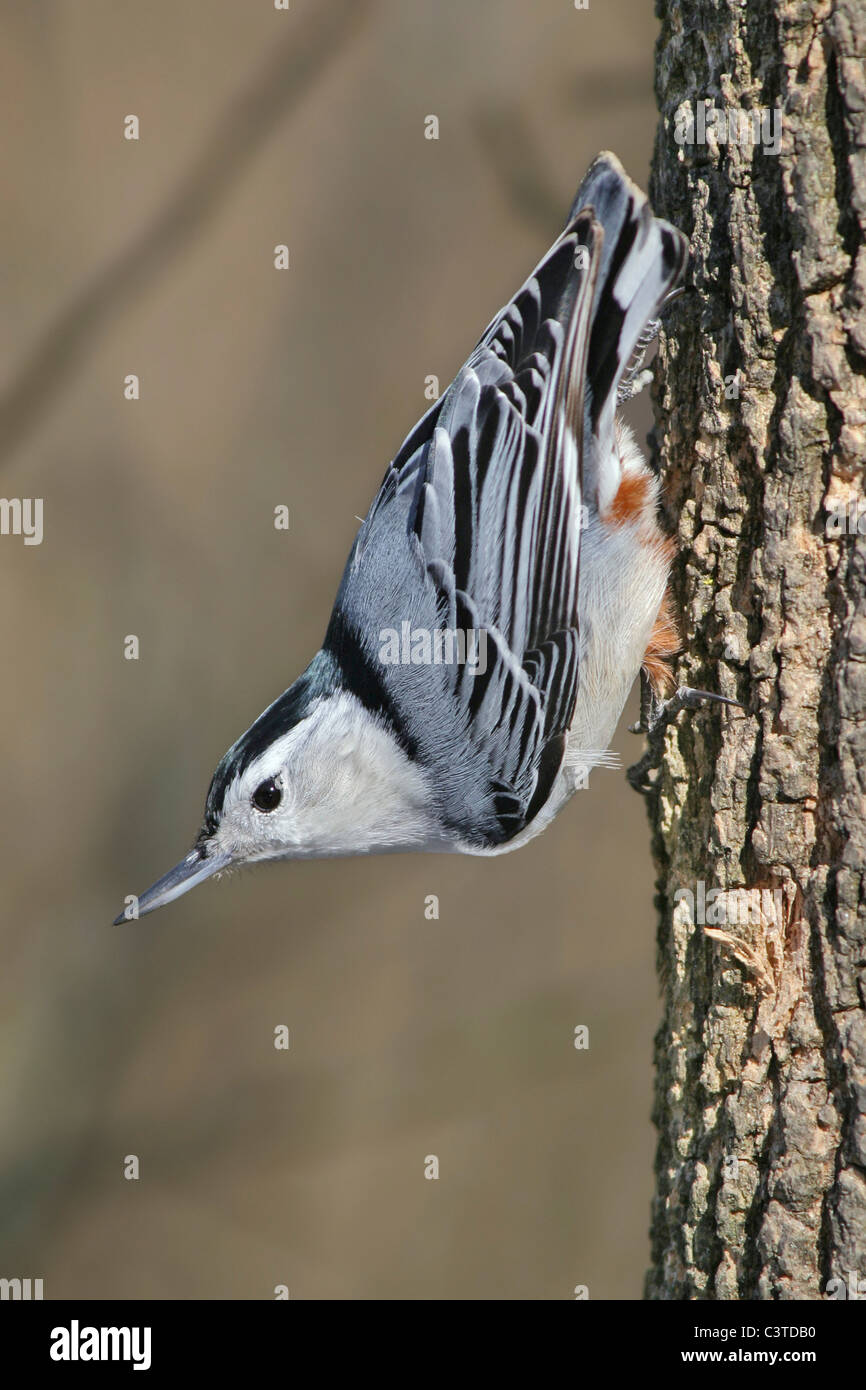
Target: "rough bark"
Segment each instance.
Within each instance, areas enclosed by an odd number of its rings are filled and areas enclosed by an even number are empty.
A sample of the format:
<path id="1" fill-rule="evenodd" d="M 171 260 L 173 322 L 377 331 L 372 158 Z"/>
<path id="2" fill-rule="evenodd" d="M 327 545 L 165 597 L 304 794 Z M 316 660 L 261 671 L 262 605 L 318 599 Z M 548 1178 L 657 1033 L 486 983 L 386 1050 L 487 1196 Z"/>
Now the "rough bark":
<path id="1" fill-rule="evenodd" d="M 802 0 L 660 0 L 657 87 L 661 114 L 651 192 L 654 208 L 688 233 L 693 248 L 688 290 L 666 316 L 657 375 L 657 454 L 668 483 L 667 517 L 681 548 L 672 586 L 684 629 L 679 680 L 742 699 L 747 711 L 708 709 L 682 713 L 659 741 L 659 761 L 646 786 L 658 876 L 659 958 L 665 1009 L 657 1040 L 655 1120 L 659 1133 L 649 1298 L 782 1299 L 826 1296 L 866 1269 L 866 535 L 826 533 L 834 506 L 861 497 L 866 453 L 866 7 L 861 0 L 809 4 Z M 782 108 L 779 154 L 742 144 L 677 144 L 676 114 L 703 97 L 721 109 Z M 748 898 L 750 920 L 732 922 L 733 889 L 779 889 L 780 897 Z M 698 882 L 726 892 L 705 914 L 715 938 L 699 923 Z"/>

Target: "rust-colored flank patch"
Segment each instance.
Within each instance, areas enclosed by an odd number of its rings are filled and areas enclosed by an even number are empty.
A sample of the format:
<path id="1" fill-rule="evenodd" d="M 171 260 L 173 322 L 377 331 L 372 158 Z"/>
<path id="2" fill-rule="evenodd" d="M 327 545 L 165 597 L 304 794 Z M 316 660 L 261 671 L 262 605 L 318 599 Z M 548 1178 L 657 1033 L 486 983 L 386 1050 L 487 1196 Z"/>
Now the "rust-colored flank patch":
<path id="1" fill-rule="evenodd" d="M 640 520 L 651 501 L 652 478 L 645 473 L 624 474 L 606 518 L 612 525 L 623 525 Z"/>
<path id="2" fill-rule="evenodd" d="M 642 663 L 652 685 L 658 695 L 668 694 L 673 688 L 674 680 L 668 661 L 680 648 L 681 644 L 670 596 L 666 593 L 658 613 Z"/>

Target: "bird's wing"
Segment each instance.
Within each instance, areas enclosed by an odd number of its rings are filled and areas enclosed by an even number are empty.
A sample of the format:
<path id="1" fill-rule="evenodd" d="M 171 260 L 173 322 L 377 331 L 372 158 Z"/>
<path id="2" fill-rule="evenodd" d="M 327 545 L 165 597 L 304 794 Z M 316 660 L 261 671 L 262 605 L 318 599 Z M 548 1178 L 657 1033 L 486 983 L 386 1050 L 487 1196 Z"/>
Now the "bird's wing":
<path id="1" fill-rule="evenodd" d="M 412 757 L 426 770 L 440 820 L 450 836 L 472 847 L 492 849 L 522 831 L 545 803 L 560 767 L 577 694 L 579 545 L 583 476 L 589 452 L 596 464 L 592 495 L 598 494 L 599 455 L 608 427 L 607 395 L 614 396 L 640 331 L 630 307 L 631 287 L 655 282 L 653 310 L 667 293 L 669 268 L 661 266 L 657 233 L 647 237 L 647 221 L 659 229 L 642 196 L 612 157 L 603 156 L 591 166 L 566 229 L 509 304 L 495 317 L 450 387 L 410 434 L 392 464 L 352 548 L 324 645 L 340 665 L 344 681 L 392 730 Z M 444 630 L 478 634 L 477 663 L 437 660 L 422 635 Z M 582 195 L 586 187 L 605 203 L 602 218 Z M 613 314 L 610 326 L 601 322 L 601 312 Z"/>
<path id="2" fill-rule="evenodd" d="M 412 432 L 393 462 L 354 544 L 324 646 L 339 660 L 346 683 L 389 723 L 415 759 L 428 770 L 440 818 L 451 834 L 477 847 L 496 846 L 519 832 L 546 798 L 560 764 L 577 689 L 577 594 L 580 524 L 580 470 L 584 373 L 594 281 L 602 241 L 596 221 L 585 211 L 576 217 L 506 308 L 495 318 L 449 389 Z M 437 659 L 418 633 L 466 633 L 467 660 Z M 384 634 L 398 633 L 403 660 L 394 660 Z M 413 641 L 421 661 L 411 662 Z"/>

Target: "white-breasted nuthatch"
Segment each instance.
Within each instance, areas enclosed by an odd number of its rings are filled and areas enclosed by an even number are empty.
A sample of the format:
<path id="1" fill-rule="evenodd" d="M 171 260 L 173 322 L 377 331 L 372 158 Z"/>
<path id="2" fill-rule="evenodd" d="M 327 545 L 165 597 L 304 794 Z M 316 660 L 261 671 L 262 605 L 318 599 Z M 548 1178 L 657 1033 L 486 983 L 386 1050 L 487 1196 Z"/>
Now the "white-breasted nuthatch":
<path id="1" fill-rule="evenodd" d="M 647 201 L 612 154 L 600 155 L 580 186 L 565 229 L 508 305 L 495 317 L 451 385 L 412 431 L 391 464 L 352 548 L 322 647 L 301 677 L 262 714 L 221 759 L 210 785 L 202 828 L 192 852 L 137 900 L 139 915 L 160 907 L 222 869 L 260 860 L 407 850 L 455 851 L 488 856 L 516 849 L 545 828 L 605 753 L 639 670 L 659 697 L 669 679 L 667 660 L 679 644 L 665 596 L 673 546 L 656 521 L 659 483 L 615 409 L 646 383 L 641 361 L 662 306 L 681 280 L 689 250 L 684 235 L 652 214 Z"/>

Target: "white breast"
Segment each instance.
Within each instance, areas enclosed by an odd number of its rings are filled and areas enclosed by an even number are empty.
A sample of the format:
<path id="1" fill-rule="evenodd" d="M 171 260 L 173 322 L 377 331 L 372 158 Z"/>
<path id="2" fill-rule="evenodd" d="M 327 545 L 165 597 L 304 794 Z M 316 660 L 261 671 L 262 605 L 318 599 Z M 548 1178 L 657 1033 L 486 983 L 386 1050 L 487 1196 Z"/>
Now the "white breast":
<path id="1" fill-rule="evenodd" d="M 617 422 L 618 461 L 622 479 L 643 479 L 643 505 L 626 519 L 602 518 L 594 508 L 585 513 L 580 552 L 579 603 L 580 658 L 577 699 L 563 762 L 547 802 L 529 826 L 507 844 L 483 853 L 496 854 L 515 850 L 543 831 L 576 790 L 586 787 L 591 767 L 618 765 L 609 747 L 630 691 L 639 672 L 665 593 L 670 565 L 670 548 L 657 523 L 658 481 L 646 463 L 628 428 Z"/>

